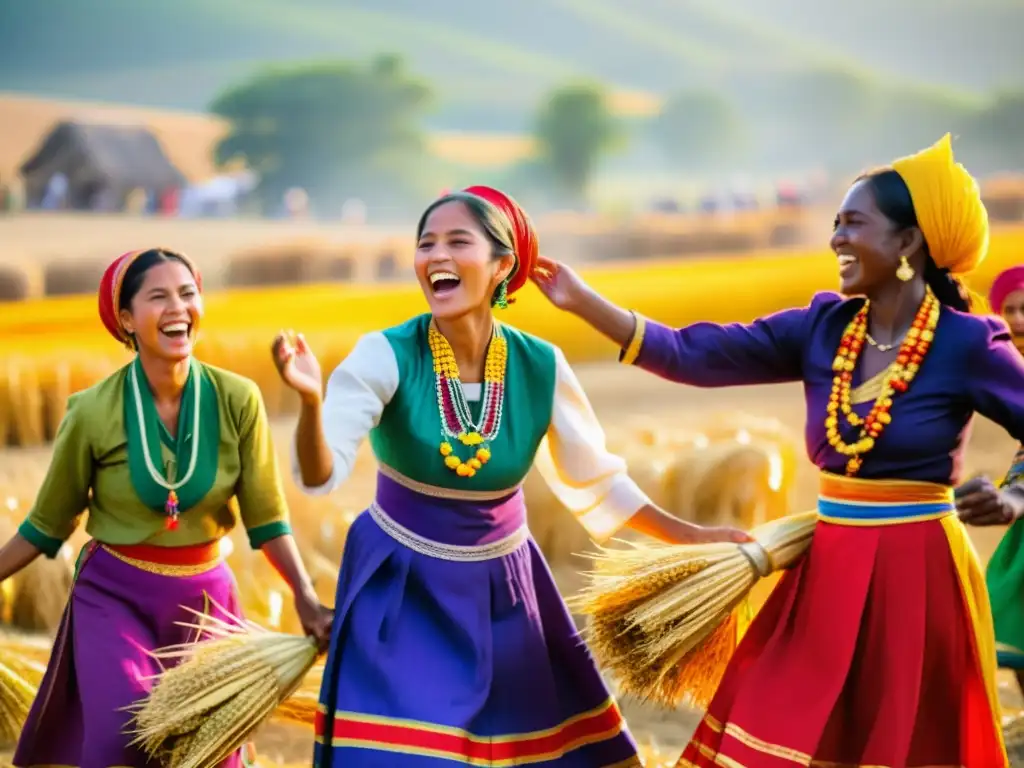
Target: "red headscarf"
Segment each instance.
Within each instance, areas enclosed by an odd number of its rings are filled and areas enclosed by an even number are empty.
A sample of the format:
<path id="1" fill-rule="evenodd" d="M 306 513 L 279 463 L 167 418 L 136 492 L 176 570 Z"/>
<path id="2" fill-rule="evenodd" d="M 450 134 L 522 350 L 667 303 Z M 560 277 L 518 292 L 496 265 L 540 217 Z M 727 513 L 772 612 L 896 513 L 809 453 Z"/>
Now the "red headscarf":
<path id="1" fill-rule="evenodd" d="M 991 287 L 989 295 L 989 303 L 992 310 L 995 314 L 1001 314 L 1004 302 L 1009 295 L 1019 290 L 1024 290 L 1024 265 L 1018 265 L 1007 269 L 997 276 Z"/>
<path id="2" fill-rule="evenodd" d="M 98 295 L 98 305 L 100 318 L 107 331 L 118 341 L 131 348 L 131 338 L 125 331 L 121 322 L 119 309 L 122 284 L 128 270 L 138 257 L 152 249 L 144 249 L 125 253 L 114 260 L 108 267 L 101 278 Z M 192 262 L 182 254 L 164 249 L 157 249 L 175 256 L 184 262 L 195 278 L 199 291 L 202 287 L 201 276 Z"/>
<path id="3" fill-rule="evenodd" d="M 512 226 L 516 263 L 516 267 L 507 285 L 506 293 L 510 296 L 526 284 L 536 265 L 539 251 L 538 237 L 531 220 L 525 211 L 515 200 L 496 189 L 485 186 L 470 186 L 462 191 L 481 198 L 498 208 L 508 219 Z"/>

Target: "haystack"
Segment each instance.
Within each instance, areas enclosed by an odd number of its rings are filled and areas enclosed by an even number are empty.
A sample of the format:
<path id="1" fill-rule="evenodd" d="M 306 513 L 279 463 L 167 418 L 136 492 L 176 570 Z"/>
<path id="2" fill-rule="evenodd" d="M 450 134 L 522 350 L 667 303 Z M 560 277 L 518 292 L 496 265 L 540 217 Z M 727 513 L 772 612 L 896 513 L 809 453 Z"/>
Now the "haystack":
<path id="1" fill-rule="evenodd" d="M 330 251 L 330 243 L 319 239 L 299 239 L 244 250 L 231 256 L 225 272 L 224 283 L 226 288 L 292 285 L 310 282 L 315 274 L 318 262 Z"/>
<path id="2" fill-rule="evenodd" d="M 84 532 L 78 531 L 54 559 L 40 557 L 17 574 L 0 585 L 0 620 L 9 627 L 21 632 L 54 636 L 59 626 L 72 587 L 75 558 L 86 538 Z M 19 505 L 12 505 L 0 519 L 0 540 L 6 541 L 12 536 L 26 511 Z"/>
<path id="3" fill-rule="evenodd" d="M 31 284 L 28 274 L 23 270 L 13 266 L 1 266 L 0 271 L 0 302 L 20 301 L 28 298 L 31 291 Z"/>
<path id="4" fill-rule="evenodd" d="M 7 412 L 8 424 L 8 444 L 20 447 L 30 447 L 41 446 L 46 443 L 46 430 L 44 417 L 43 398 L 36 363 L 31 358 L 8 356 L 0 376 L 6 383 L 6 394 L 9 404 Z"/>
<path id="5" fill-rule="evenodd" d="M 796 464 L 792 438 L 780 423 L 739 416 L 716 416 L 694 429 L 669 429 L 649 421 L 635 421 L 624 429 L 608 431 L 608 449 L 625 459 L 630 475 L 656 505 L 701 525 L 731 525 L 746 528 L 780 517 L 788 511 L 790 489 L 795 478 Z M 589 539 L 576 519 L 558 502 L 537 471 L 531 471 L 525 483 L 530 529 L 552 567 L 567 564 L 582 566 L 578 554 L 591 549 Z M 632 539 L 632 534 L 624 530 L 617 538 Z"/>
<path id="6" fill-rule="evenodd" d="M 77 260 L 59 259 L 46 264 L 43 275 L 43 289 L 45 296 L 83 295 L 96 293 L 104 270 L 107 264 L 100 260 L 81 259 Z"/>

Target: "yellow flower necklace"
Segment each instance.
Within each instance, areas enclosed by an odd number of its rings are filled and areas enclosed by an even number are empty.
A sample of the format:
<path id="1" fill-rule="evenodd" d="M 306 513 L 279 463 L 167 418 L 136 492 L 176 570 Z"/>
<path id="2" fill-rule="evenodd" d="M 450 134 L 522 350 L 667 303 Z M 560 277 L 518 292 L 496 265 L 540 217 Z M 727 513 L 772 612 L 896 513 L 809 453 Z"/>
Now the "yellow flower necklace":
<path id="1" fill-rule="evenodd" d="M 847 326 L 832 366 L 834 374 L 825 423 L 827 441 L 838 452 L 847 457 L 846 475 L 853 476 L 858 472 L 863 462 L 863 455 L 870 451 L 886 425 L 892 422 L 891 410 L 894 397 L 907 391 L 932 343 L 940 312 L 940 303 L 929 288 L 894 361 L 890 367 L 880 393 L 867 416 L 863 420 L 852 410 L 851 391 L 852 376 L 866 337 L 869 305 L 867 301 Z M 851 427 L 860 427 L 858 439 L 848 445 L 840 435 L 840 412 Z"/>
<path id="2" fill-rule="evenodd" d="M 437 399 L 443 436 L 439 449 L 446 466 L 461 477 L 473 477 L 491 457 L 489 445 L 499 431 L 501 421 L 507 360 L 507 343 L 496 322 L 486 356 L 482 406 L 479 423 L 474 424 L 462 387 L 458 366 L 453 352 L 446 338 L 432 326 L 428 329 L 428 339 L 433 361 Z M 453 440 L 474 450 L 471 457 L 465 461 L 454 452 Z"/>

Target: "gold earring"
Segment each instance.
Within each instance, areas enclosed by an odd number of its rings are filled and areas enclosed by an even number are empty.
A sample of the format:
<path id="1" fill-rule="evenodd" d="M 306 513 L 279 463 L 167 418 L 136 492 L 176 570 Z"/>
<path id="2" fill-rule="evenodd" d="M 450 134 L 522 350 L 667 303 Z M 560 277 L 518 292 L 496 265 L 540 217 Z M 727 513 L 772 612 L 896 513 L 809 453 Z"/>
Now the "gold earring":
<path id="1" fill-rule="evenodd" d="M 900 264 L 896 271 L 896 277 L 903 282 L 909 282 L 915 275 L 915 271 L 910 265 L 905 255 L 900 256 Z"/>

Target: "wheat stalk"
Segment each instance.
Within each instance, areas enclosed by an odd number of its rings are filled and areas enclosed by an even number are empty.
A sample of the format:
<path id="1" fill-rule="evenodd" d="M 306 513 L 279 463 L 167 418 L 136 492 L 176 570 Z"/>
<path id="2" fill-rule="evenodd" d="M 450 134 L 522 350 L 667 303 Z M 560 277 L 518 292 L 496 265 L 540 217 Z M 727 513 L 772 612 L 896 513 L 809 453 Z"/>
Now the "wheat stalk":
<path id="1" fill-rule="evenodd" d="M 738 612 L 757 581 L 765 574 L 760 573 L 739 544 L 674 545 L 654 543 L 622 549 L 602 548 L 596 556 L 587 586 L 569 602 L 571 607 L 588 618 L 588 641 L 598 663 L 616 677 L 623 692 L 672 708 L 684 700 L 702 707 L 709 702 L 736 645 Z M 818 518 L 815 511 L 778 519 L 754 529 L 750 534 L 763 550 L 769 572 L 784 569 L 795 563 L 809 547 Z"/>

